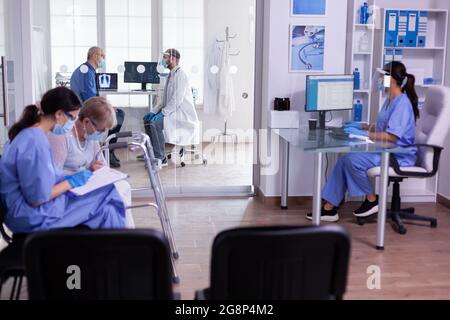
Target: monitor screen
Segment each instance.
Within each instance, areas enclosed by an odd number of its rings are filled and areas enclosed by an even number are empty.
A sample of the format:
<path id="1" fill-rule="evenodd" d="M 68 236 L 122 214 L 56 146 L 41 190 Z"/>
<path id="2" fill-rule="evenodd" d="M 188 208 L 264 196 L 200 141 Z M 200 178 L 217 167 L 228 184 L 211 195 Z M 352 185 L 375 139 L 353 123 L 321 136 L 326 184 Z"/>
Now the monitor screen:
<path id="1" fill-rule="evenodd" d="M 306 112 L 319 112 L 343 110 L 353 110 L 354 90 L 354 75 L 319 75 L 317 76 L 307 76 L 306 87 Z"/>
<path id="2" fill-rule="evenodd" d="M 159 74 L 157 70 L 158 63 L 154 62 L 125 62 L 125 68 L 124 81 L 125 83 L 158 84 L 160 83 L 160 79 Z"/>
<path id="3" fill-rule="evenodd" d="M 118 88 L 118 74 L 116 73 L 98 73 L 96 76 L 97 86 L 98 90 L 117 90 Z"/>

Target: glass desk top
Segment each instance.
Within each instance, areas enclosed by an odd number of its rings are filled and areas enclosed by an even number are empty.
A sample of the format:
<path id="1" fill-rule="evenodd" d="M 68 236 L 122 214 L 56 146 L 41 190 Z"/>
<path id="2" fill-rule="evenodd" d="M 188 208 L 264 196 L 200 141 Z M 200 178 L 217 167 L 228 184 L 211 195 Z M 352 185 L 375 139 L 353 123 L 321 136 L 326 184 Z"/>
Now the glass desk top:
<path id="1" fill-rule="evenodd" d="M 387 152 L 397 154 L 415 153 L 413 151 L 407 148 L 402 148 L 390 142 L 384 141 L 373 141 L 373 143 L 358 139 L 343 138 L 333 135 L 331 131 L 327 130 L 320 130 L 310 131 L 308 127 L 303 127 L 299 129 L 272 129 L 272 131 L 292 146 L 302 149 L 306 152 L 319 153 L 319 152 L 336 153 L 380 153 Z"/>

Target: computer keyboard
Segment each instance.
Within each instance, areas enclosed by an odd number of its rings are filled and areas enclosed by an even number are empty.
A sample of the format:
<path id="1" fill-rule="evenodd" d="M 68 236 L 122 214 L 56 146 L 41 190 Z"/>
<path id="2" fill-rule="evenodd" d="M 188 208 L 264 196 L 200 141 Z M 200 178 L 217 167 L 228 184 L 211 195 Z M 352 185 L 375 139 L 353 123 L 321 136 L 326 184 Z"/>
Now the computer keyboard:
<path id="1" fill-rule="evenodd" d="M 349 134 L 346 133 L 344 128 L 330 128 L 330 135 L 331 135 L 336 138 L 343 139 L 347 139 L 349 138 Z"/>

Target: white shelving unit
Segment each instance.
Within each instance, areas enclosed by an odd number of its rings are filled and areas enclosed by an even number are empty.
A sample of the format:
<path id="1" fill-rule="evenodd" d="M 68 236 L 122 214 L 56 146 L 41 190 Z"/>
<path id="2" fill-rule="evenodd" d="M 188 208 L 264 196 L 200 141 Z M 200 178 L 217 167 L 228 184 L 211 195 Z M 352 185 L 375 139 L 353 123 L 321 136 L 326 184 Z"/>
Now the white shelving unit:
<path id="1" fill-rule="evenodd" d="M 371 9 L 373 11 L 375 0 L 351 0 L 349 3 L 349 7 L 354 9 L 349 13 L 348 20 L 352 22 L 348 24 L 348 35 L 347 56 L 350 57 L 347 61 L 346 72 L 352 75 L 356 67 L 359 69 L 361 78 L 360 89 L 354 91 L 354 97 L 355 101 L 360 100 L 364 106 L 363 115 L 363 121 L 371 123 L 371 118 L 370 107 L 372 103 L 372 86 L 374 55 L 375 33 L 375 25 L 373 17 L 370 18 L 368 24 L 360 24 L 359 18 L 360 16 L 360 9 L 366 1 Z M 367 51 L 362 51 L 360 47 L 360 40 L 366 33 L 369 40 Z M 349 114 L 349 118 L 353 117 Z"/>
<path id="2" fill-rule="evenodd" d="M 386 8 L 382 10 L 382 33 L 375 32 L 375 43 L 380 43 L 381 51 L 374 53 L 380 63 L 373 68 L 384 67 L 386 49 L 402 50 L 402 56 L 401 60 L 405 65 L 409 73 L 416 74 L 416 90 L 422 103 L 425 99 L 427 89 L 436 85 L 443 85 L 445 77 L 447 46 L 448 18 L 448 10 L 416 8 L 406 9 Z M 393 47 L 385 46 L 386 14 L 388 10 L 405 11 L 424 11 L 428 12 L 427 34 L 427 41 L 425 47 Z M 403 201 L 418 202 L 435 202 L 437 199 L 438 181 L 438 177 L 427 179 L 409 179 L 402 184 L 402 193 Z M 385 98 L 381 92 L 373 100 L 371 109 L 372 118 L 381 108 Z M 422 83 L 425 78 L 434 78 L 434 83 L 430 85 Z"/>
<path id="3" fill-rule="evenodd" d="M 410 73 L 414 74 L 416 71 L 421 70 L 422 75 L 416 74 L 416 88 L 418 92 L 419 98 L 423 101 L 426 95 L 426 89 L 435 85 L 443 85 L 445 76 L 447 45 L 448 19 L 448 10 L 432 9 L 407 9 L 387 8 L 383 10 L 383 16 L 382 33 L 376 41 L 380 40 L 382 44 L 382 50 L 380 56 L 380 64 L 376 67 L 383 67 L 385 59 L 384 54 L 387 49 L 399 50 L 403 51 L 401 62 L 403 62 Z M 386 22 L 386 12 L 390 10 L 407 11 L 425 11 L 428 13 L 427 28 L 427 41 L 425 47 L 393 47 L 385 46 L 384 36 L 386 29 L 385 20 Z M 434 84 L 424 84 L 423 79 L 434 78 Z M 382 100 L 380 96 L 379 107 L 381 108 L 382 104 Z"/>

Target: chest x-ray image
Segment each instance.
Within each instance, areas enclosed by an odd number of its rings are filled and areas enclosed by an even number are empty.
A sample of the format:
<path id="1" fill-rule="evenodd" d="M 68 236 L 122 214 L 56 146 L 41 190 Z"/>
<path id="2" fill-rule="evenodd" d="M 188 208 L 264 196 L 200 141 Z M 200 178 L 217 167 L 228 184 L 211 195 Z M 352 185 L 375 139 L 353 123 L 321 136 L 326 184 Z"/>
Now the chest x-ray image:
<path id="1" fill-rule="evenodd" d="M 323 26 L 293 26 L 291 32 L 291 55 L 290 68 L 292 72 L 323 71 L 324 67 L 325 27 Z"/>
<path id="2" fill-rule="evenodd" d="M 105 74 L 101 74 L 99 77 L 99 84 L 100 88 L 104 89 L 106 88 L 110 88 L 111 84 L 111 75 Z"/>

